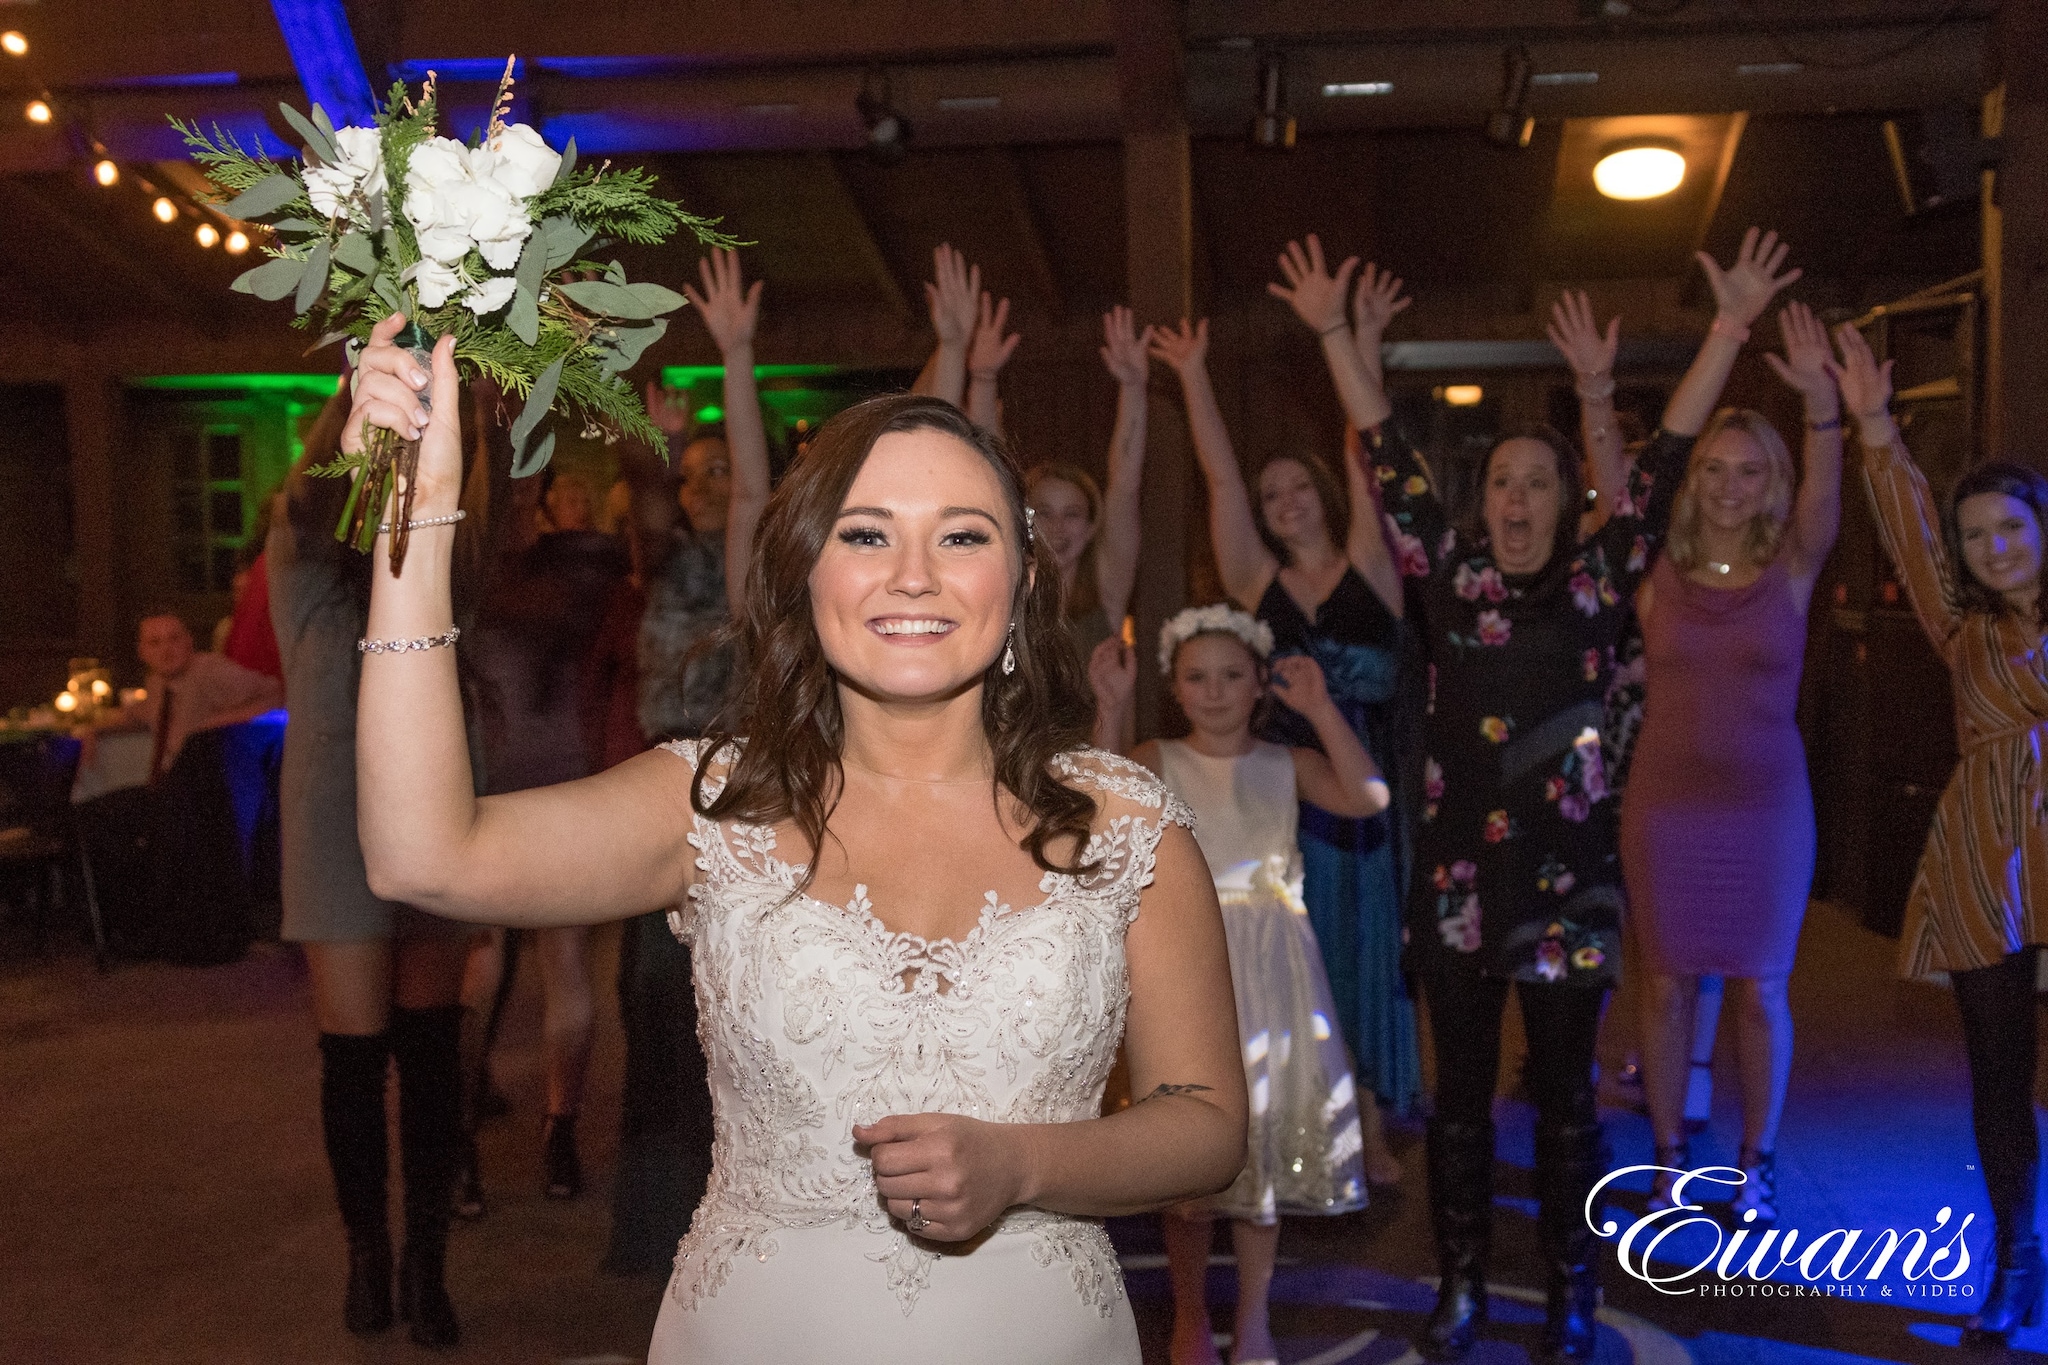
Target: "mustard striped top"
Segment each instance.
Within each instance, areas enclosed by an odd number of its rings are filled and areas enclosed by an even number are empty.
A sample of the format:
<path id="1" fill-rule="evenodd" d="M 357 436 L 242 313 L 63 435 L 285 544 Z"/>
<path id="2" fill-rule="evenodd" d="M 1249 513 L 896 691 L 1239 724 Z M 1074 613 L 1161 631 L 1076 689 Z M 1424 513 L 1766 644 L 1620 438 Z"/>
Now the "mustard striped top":
<path id="1" fill-rule="evenodd" d="M 2048 727 L 2048 664 L 2040 631 L 2011 616 L 1959 611 L 1952 586 L 1964 567 L 1950 563 L 1929 484 L 1896 439 L 1887 450 L 1865 449 L 1865 476 L 1884 548 L 1924 629 L 1949 668 L 1953 687 L 1960 762 L 1941 798 L 1908 899 L 1900 955 L 1901 976 L 1924 979 L 1940 973 L 1994 965 L 2011 952 L 2044 942 L 2043 920 L 2048 914 L 2048 825 L 2044 825 L 2041 758 L 2044 727 Z"/>

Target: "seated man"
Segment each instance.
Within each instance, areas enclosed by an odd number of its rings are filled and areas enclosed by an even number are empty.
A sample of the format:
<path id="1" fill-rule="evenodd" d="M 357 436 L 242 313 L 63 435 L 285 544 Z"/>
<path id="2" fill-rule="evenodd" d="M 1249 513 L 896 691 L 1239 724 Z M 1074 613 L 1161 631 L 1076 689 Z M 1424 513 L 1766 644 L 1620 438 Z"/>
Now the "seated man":
<path id="1" fill-rule="evenodd" d="M 193 734 L 238 724 L 283 705 L 282 682 L 243 667 L 218 654 L 196 652 L 190 631 L 178 616 L 165 612 L 147 616 L 139 623 L 137 651 L 148 670 L 143 698 L 113 711 L 81 734 L 86 746 L 82 762 L 93 762 L 99 733 L 146 730 L 152 735 L 145 785 L 116 790 L 82 804 L 77 811 L 99 885 L 110 936 L 116 947 L 141 948 L 152 935 L 147 923 L 152 875 L 148 835 L 159 820 L 160 784 Z"/>

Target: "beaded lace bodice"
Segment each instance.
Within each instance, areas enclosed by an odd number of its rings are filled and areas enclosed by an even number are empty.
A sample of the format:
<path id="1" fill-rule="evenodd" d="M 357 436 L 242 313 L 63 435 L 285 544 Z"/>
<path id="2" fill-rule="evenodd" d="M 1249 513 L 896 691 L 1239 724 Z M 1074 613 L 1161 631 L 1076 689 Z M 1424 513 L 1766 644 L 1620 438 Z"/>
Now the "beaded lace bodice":
<path id="1" fill-rule="evenodd" d="M 1094 1117 L 1122 1032 L 1129 987 L 1122 937 L 1137 913 L 1165 824 L 1193 825 L 1191 812 L 1147 771 L 1115 756 L 1088 750 L 1057 759 L 1061 780 L 1096 797 L 1101 808 L 1083 861 L 1100 864 L 1089 876 L 1044 873 L 1037 904 L 1012 907 L 990 891 L 974 930 L 958 941 L 887 931 L 858 885 L 850 903 L 839 907 L 797 892 L 805 867 L 779 858 L 773 828 L 693 817 L 699 878 L 670 925 L 690 948 L 715 1121 L 713 1175 L 678 1255 L 670 1290 L 685 1307 L 717 1292 L 741 1254 L 765 1260 L 776 1254 L 778 1230 L 835 1228 L 864 1236 L 859 1251 L 910 1315 L 939 1255 L 890 1220 L 850 1129 L 896 1113 L 947 1112 L 995 1122 L 1059 1123 Z M 1106 1313 L 1123 1292 L 1115 1257 L 1098 1223 L 1017 1207 L 997 1222 L 995 1233 L 1030 1235 L 1038 1262 L 1068 1266 L 1077 1295 Z M 698 741 L 664 745 L 694 767 L 701 760 Z M 707 800 L 723 788 L 723 772 L 704 780 Z"/>

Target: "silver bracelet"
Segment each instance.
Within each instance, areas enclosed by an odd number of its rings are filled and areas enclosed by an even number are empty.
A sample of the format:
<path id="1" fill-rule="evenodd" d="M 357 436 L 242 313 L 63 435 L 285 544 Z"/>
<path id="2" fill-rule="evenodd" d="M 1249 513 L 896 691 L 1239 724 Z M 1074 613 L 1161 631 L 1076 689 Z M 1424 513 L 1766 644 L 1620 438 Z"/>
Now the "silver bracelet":
<path id="1" fill-rule="evenodd" d="M 429 527 L 454 524 L 466 518 L 467 510 L 458 510 L 452 514 L 438 517 L 411 520 L 406 523 L 408 530 L 414 530 Z M 394 530 L 394 523 L 379 523 L 378 534 L 388 534 Z"/>
<path id="2" fill-rule="evenodd" d="M 454 646 L 461 634 L 459 627 L 452 627 L 442 635 L 399 640 L 378 640 L 366 638 L 359 639 L 357 647 L 360 653 L 373 654 L 417 652 L 436 648 Z"/>

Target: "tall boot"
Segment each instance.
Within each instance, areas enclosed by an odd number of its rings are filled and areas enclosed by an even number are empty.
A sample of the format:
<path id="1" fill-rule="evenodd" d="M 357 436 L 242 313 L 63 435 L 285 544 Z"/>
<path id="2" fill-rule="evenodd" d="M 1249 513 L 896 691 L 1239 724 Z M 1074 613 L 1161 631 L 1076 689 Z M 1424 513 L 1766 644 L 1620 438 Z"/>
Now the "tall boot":
<path id="1" fill-rule="evenodd" d="M 1536 1131 L 1536 1177 L 1539 1195 L 1539 1238 L 1548 1274 L 1543 1357 L 1554 1365 L 1579 1365 L 1594 1358 L 1600 1296 L 1597 1259 L 1598 1238 L 1586 1218 L 1585 1202 L 1600 1175 L 1601 1131 L 1597 1121 L 1556 1123 L 1539 1119 Z"/>
<path id="2" fill-rule="evenodd" d="M 390 1042 L 386 1034 L 362 1035 L 322 1033 L 321 1111 L 324 1141 L 349 1247 L 349 1275 L 344 1304 L 344 1326 L 354 1334 L 372 1334 L 388 1329 L 392 1322 L 392 1261 L 387 1212 L 387 1148 L 385 1094 Z"/>
<path id="3" fill-rule="evenodd" d="M 1486 1268 L 1490 1245 L 1495 1131 L 1491 1122 L 1473 1122 L 1436 1118 L 1427 1127 L 1426 1154 L 1431 1217 L 1440 1276 L 1439 1296 L 1418 1349 L 1426 1359 L 1439 1362 L 1460 1360 L 1471 1348 L 1488 1319 Z"/>
<path id="4" fill-rule="evenodd" d="M 462 1143 L 462 1080 L 459 1057 L 460 1005 L 422 1009 L 393 1009 L 390 1036 L 399 1077 L 401 1166 L 405 1190 L 405 1245 L 399 1273 L 399 1304 L 414 1343 L 429 1348 L 449 1348 L 459 1344 L 459 1325 L 445 1288 L 444 1271 L 454 1180 Z"/>
<path id="5" fill-rule="evenodd" d="M 2048 1281 L 2048 1267 L 2044 1267 L 2041 1238 L 2033 1227 L 2033 1200 L 2025 1201 L 2025 1223 L 2010 1215 L 1997 1220 L 1995 1236 L 1996 1265 L 1982 1310 L 1968 1321 L 1961 1343 L 1968 1349 L 2001 1350 L 2007 1346 L 2012 1332 L 2022 1327 L 2036 1327 L 2042 1322 L 2044 1281 Z"/>

